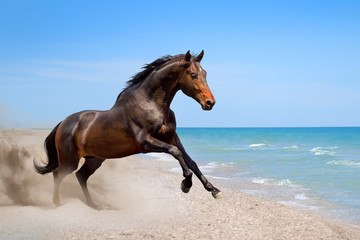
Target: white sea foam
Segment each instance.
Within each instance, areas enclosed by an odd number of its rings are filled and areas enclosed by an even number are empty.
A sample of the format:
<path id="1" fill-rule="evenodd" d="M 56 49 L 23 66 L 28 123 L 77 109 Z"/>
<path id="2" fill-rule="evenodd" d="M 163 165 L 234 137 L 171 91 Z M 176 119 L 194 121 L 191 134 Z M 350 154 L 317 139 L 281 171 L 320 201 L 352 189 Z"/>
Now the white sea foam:
<path id="1" fill-rule="evenodd" d="M 253 148 L 254 147 L 261 147 L 268 146 L 268 144 L 264 144 L 260 143 L 261 144 L 252 144 L 247 147 L 249 147 Z"/>
<path id="2" fill-rule="evenodd" d="M 265 184 L 269 183 L 271 179 L 265 178 L 255 178 L 250 182 L 260 184 Z"/>
<path id="3" fill-rule="evenodd" d="M 212 163 L 208 163 L 208 164 L 203 166 L 199 166 L 199 169 L 204 173 L 212 173 L 214 168 L 216 168 L 218 165 L 214 162 L 210 162 Z M 175 172 L 182 172 L 182 168 L 180 167 L 173 167 L 175 168 L 171 168 L 170 171 Z"/>
<path id="4" fill-rule="evenodd" d="M 285 147 L 282 149 L 298 149 L 300 148 L 296 145 L 292 145 L 294 146 Z"/>
<path id="5" fill-rule="evenodd" d="M 235 164 L 232 162 L 225 163 L 215 162 L 210 162 L 205 165 L 201 166 L 199 166 L 200 170 L 204 171 L 204 172 L 208 171 L 206 172 L 212 172 L 212 168 L 213 169 L 224 167 L 230 167 Z"/>
<path id="6" fill-rule="evenodd" d="M 300 200 L 308 200 L 309 198 L 303 193 L 299 193 L 301 194 L 296 194 L 295 199 Z"/>
<path id="7" fill-rule="evenodd" d="M 206 167 L 207 166 L 211 168 L 214 168 L 219 164 L 216 162 L 209 162 L 211 163 L 207 163 Z"/>
<path id="8" fill-rule="evenodd" d="M 278 181 L 277 180 L 276 185 L 281 186 L 286 186 L 297 187 L 297 185 L 290 180 L 289 179 L 286 179 L 282 180 Z"/>
<path id="9" fill-rule="evenodd" d="M 335 147 L 316 147 L 311 149 L 310 152 L 314 152 L 314 155 L 319 155 L 317 156 L 324 155 L 329 155 L 333 156 L 337 153 L 334 151 L 332 150 L 334 150 L 338 148 L 339 147 L 333 146 Z"/>
<path id="10" fill-rule="evenodd" d="M 176 161 L 176 159 L 170 155 L 165 153 L 148 153 L 144 156 L 147 157 L 149 157 L 155 160 L 160 161 L 168 162 L 172 162 Z"/>
<path id="11" fill-rule="evenodd" d="M 221 167 L 225 167 L 230 166 L 234 164 L 233 162 L 225 163 L 214 162 L 210 162 L 205 165 L 201 166 L 199 166 L 199 169 L 204 173 L 212 173 L 214 169 Z M 170 171 L 175 172 L 182 172 L 182 171 L 181 167 L 173 167 L 175 168 L 171 168 Z M 155 159 L 158 160 L 163 161 L 167 161 L 166 155 L 164 159 L 160 158 L 161 159 Z M 174 161 L 173 158 L 172 161 Z M 171 157 L 170 155 L 169 157 Z"/>
<path id="12" fill-rule="evenodd" d="M 282 180 L 278 180 L 267 178 L 255 178 L 250 182 L 254 183 L 268 185 L 284 186 L 291 187 L 297 187 L 299 186 L 291 181 L 292 180 L 286 179 Z"/>
<path id="13" fill-rule="evenodd" d="M 182 168 L 180 167 L 173 167 L 175 168 L 171 168 L 170 171 L 173 172 L 180 172 L 181 173 L 182 172 Z"/>
<path id="14" fill-rule="evenodd" d="M 218 167 L 218 163 L 214 162 L 209 162 L 211 163 L 207 163 L 207 165 L 201 166 L 199 166 L 199 168 L 202 172 L 206 173 L 210 173 L 214 171 L 212 170 Z"/>
<path id="15" fill-rule="evenodd" d="M 350 167 L 360 167 L 360 162 L 353 161 L 347 160 L 340 160 L 338 161 L 331 161 L 327 162 L 327 164 L 336 165 L 342 165 Z"/>
<path id="16" fill-rule="evenodd" d="M 223 180 L 230 180 L 230 178 L 224 177 L 215 176 L 209 175 L 205 175 L 206 177 L 214 179 Z"/>
<path id="17" fill-rule="evenodd" d="M 213 172 L 212 168 L 208 168 L 207 166 L 201 166 L 198 168 L 202 171 L 200 172 L 207 173 L 212 173 Z"/>

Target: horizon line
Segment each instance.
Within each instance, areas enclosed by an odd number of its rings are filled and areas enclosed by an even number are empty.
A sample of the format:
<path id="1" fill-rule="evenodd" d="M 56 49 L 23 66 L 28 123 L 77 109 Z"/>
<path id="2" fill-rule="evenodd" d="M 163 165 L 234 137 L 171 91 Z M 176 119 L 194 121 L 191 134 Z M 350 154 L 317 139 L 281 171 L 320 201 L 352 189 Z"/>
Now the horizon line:
<path id="1" fill-rule="evenodd" d="M 205 128 L 203 129 L 208 128 L 208 129 L 215 128 L 240 128 L 360 128 L 360 126 L 284 126 L 286 127 L 280 126 L 263 126 L 259 127 L 253 126 L 211 126 L 213 127 L 205 126 L 180 126 L 176 128 Z M 25 129 L 32 130 L 50 130 L 54 128 L 50 127 L 51 128 L 44 127 L 37 127 L 33 128 L 0 128 L 0 129 L 13 130 L 18 130 L 22 129 L 27 130 Z"/>

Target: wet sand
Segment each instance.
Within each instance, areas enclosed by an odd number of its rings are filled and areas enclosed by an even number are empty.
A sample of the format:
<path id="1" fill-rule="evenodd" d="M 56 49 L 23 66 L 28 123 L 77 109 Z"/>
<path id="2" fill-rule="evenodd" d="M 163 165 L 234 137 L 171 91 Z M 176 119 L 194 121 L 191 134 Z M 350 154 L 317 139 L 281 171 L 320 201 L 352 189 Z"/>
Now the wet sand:
<path id="1" fill-rule="evenodd" d="M 68 176 L 61 185 L 60 194 L 62 205 L 56 208 L 52 202 L 52 175 L 41 176 L 33 171 L 32 162 L 34 157 L 39 161 L 45 161 L 45 156 L 41 146 L 48 131 L 0 130 L 0 239 L 360 239 L 360 228 L 345 222 L 339 222 L 319 216 L 313 213 L 280 204 L 271 200 L 245 194 L 235 189 L 223 187 L 219 181 L 210 180 L 224 192 L 225 199 L 214 199 L 211 194 L 204 189 L 198 179 L 194 178 L 194 186 L 187 195 L 180 191 L 181 175 L 168 170 L 179 165 L 176 161 L 167 162 L 145 159 L 140 156 L 134 156 L 122 159 L 107 160 L 104 164 L 89 180 L 89 189 L 94 201 L 101 209 L 97 210 L 87 207 L 79 185 L 74 174 Z"/>

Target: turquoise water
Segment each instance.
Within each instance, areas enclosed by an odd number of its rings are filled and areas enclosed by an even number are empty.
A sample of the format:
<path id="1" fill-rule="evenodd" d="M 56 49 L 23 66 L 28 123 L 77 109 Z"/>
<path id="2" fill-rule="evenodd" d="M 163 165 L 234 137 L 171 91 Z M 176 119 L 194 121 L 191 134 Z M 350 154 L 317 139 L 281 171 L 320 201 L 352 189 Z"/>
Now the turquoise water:
<path id="1" fill-rule="evenodd" d="M 352 128 L 347 128 L 179 128 L 178 133 L 183 144 L 188 153 L 201 167 L 204 174 L 211 178 L 215 178 L 237 187 L 244 192 L 271 198 L 281 203 L 321 212 L 331 217 L 348 220 L 360 224 L 360 128 Z"/>

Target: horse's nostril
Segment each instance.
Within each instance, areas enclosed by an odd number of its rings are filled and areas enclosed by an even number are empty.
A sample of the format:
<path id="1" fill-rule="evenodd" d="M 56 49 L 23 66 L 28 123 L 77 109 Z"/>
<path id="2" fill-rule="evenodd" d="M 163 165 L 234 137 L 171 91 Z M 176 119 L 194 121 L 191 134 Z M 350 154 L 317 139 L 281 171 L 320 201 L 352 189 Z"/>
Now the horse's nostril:
<path id="1" fill-rule="evenodd" d="M 211 107 L 214 105 L 213 101 L 209 100 L 206 101 L 206 106 Z"/>

